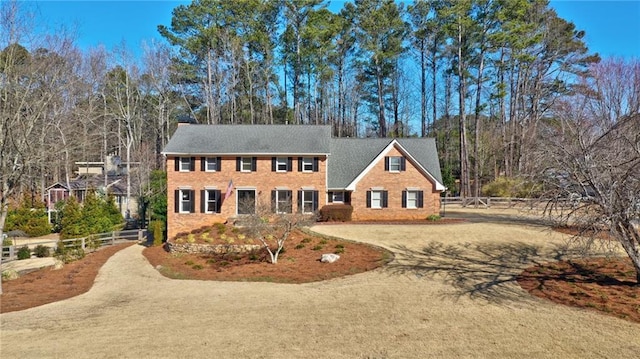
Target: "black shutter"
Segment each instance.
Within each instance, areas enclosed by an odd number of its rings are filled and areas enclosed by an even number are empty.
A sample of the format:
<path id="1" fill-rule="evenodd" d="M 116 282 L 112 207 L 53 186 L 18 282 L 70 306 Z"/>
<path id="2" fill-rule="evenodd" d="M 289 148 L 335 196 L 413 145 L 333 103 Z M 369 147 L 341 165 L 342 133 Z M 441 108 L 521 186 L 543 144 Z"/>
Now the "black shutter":
<path id="1" fill-rule="evenodd" d="M 174 193 L 174 205 L 175 213 L 179 213 L 180 211 L 180 190 L 175 190 Z"/>
<path id="2" fill-rule="evenodd" d="M 423 191 L 418 191 L 417 194 L 417 207 L 419 208 L 423 208 L 424 204 L 423 203 Z"/>
<path id="3" fill-rule="evenodd" d="M 217 157 L 216 160 L 216 171 L 221 171 L 221 157 Z"/>
<path id="4" fill-rule="evenodd" d="M 292 157 L 288 157 L 287 160 L 287 171 L 290 172 L 292 171 L 292 163 L 293 159 Z"/>
<path id="5" fill-rule="evenodd" d="M 318 203 L 319 191 L 315 190 L 314 192 L 313 190 L 313 197 L 312 202 L 313 200 L 312 207 L 312 211 L 315 212 L 318 210 Z"/>
<path id="6" fill-rule="evenodd" d="M 175 170 L 176 172 L 180 171 L 180 157 L 175 157 Z"/>
<path id="7" fill-rule="evenodd" d="M 333 192 L 331 191 L 329 192 L 328 193 L 328 203 L 333 203 Z"/>
<path id="8" fill-rule="evenodd" d="M 402 190 L 402 208 L 407 208 L 407 191 Z"/>
<path id="9" fill-rule="evenodd" d="M 257 157 L 252 157 L 251 162 L 251 171 L 255 172 L 256 170 L 257 172 Z"/>
<path id="10" fill-rule="evenodd" d="M 277 161 L 276 157 L 272 157 L 271 166 L 271 171 L 274 172 L 278 169 L 276 167 L 277 165 Z"/>
<path id="11" fill-rule="evenodd" d="M 277 192 L 276 190 L 272 190 L 271 193 L 271 210 L 274 214 L 276 212 L 277 202 Z"/>
<path id="12" fill-rule="evenodd" d="M 190 169 L 188 170 L 192 171 L 195 171 L 195 165 L 196 159 L 195 157 L 191 157 L 190 160 Z"/>
<path id="13" fill-rule="evenodd" d="M 299 189 L 297 193 L 298 211 L 300 213 L 302 213 L 303 206 L 302 201 L 302 191 L 300 190 Z"/>
<path id="14" fill-rule="evenodd" d="M 206 190 L 201 190 L 200 193 L 200 213 L 205 213 L 206 203 Z"/>
<path id="15" fill-rule="evenodd" d="M 389 171 L 389 157 L 387 156 L 385 156 L 385 171 Z"/>
<path id="16" fill-rule="evenodd" d="M 241 171 L 241 157 L 237 157 L 236 160 L 236 170 L 237 172 Z"/>
<path id="17" fill-rule="evenodd" d="M 302 172 L 303 168 L 302 166 L 303 164 L 303 157 L 298 157 L 298 172 Z"/>
<path id="18" fill-rule="evenodd" d="M 201 157 L 201 162 L 200 160 L 201 165 L 200 168 L 201 172 L 205 172 L 206 170 L 206 166 L 207 158 L 205 157 Z"/>
<path id="19" fill-rule="evenodd" d="M 345 192 L 344 195 L 344 203 L 347 204 L 351 204 L 351 192 Z"/>
<path id="20" fill-rule="evenodd" d="M 319 170 L 319 161 L 318 157 L 314 157 L 313 160 L 313 172 L 318 172 Z"/>
<path id="21" fill-rule="evenodd" d="M 371 208 L 371 191 L 367 191 L 366 194 L 366 206 L 367 208 Z"/>
<path id="22" fill-rule="evenodd" d="M 388 191 L 382 191 L 382 208 L 387 208 L 388 206 Z"/>
<path id="23" fill-rule="evenodd" d="M 190 196 L 190 213 L 195 213 L 195 191 L 193 190 L 189 190 Z M 194 163 L 193 161 L 192 163 Z"/>
<path id="24" fill-rule="evenodd" d="M 400 170 L 402 171 L 406 171 L 406 159 L 403 157 L 401 157 L 400 168 L 401 166 Z"/>

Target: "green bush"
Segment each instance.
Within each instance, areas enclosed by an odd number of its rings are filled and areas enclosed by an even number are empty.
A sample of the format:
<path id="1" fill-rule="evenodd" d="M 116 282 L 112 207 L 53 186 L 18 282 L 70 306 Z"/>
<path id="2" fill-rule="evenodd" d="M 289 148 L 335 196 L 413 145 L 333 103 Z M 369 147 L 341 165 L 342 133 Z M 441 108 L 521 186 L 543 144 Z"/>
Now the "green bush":
<path id="1" fill-rule="evenodd" d="M 28 246 L 25 245 L 25 246 L 20 247 L 17 254 L 19 260 L 29 259 L 31 256 L 31 252 Z"/>
<path id="2" fill-rule="evenodd" d="M 29 237 L 35 237 L 45 235 L 51 233 L 52 228 L 49 222 L 44 203 L 37 201 L 33 201 L 30 196 L 25 196 L 20 204 L 20 207 L 9 211 L 7 217 L 4 229 L 4 231 L 20 230 L 25 232 Z"/>
<path id="3" fill-rule="evenodd" d="M 353 209 L 352 205 L 342 204 L 330 204 L 322 207 L 319 212 L 320 214 L 320 220 L 325 222 L 330 221 L 336 221 L 340 222 L 351 221 Z"/>
<path id="4" fill-rule="evenodd" d="M 156 246 L 161 246 L 164 240 L 165 225 L 163 221 L 157 220 L 155 221 L 151 221 L 150 225 L 148 226 L 150 227 L 153 240 L 153 245 Z"/>
<path id="5" fill-rule="evenodd" d="M 441 219 L 441 217 L 439 215 L 434 214 L 427 216 L 427 218 L 426 219 L 430 221 L 437 221 Z"/>
<path id="6" fill-rule="evenodd" d="M 51 255 L 49 247 L 42 245 L 37 245 L 34 250 L 34 254 L 39 258 L 49 257 Z"/>

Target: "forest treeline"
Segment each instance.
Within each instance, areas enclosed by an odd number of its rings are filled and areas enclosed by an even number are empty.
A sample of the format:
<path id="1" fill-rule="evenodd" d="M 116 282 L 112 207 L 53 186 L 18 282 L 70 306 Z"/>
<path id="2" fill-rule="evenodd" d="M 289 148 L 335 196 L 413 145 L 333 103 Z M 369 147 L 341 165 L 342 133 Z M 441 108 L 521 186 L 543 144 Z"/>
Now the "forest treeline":
<path id="1" fill-rule="evenodd" d="M 26 191 L 42 194 L 45 187 L 55 182 L 68 183 L 78 161 L 103 161 L 109 153 L 121 156 L 126 163 L 136 162 L 139 169 L 127 185 L 131 195 L 142 196 L 151 171 L 164 168 L 161 151 L 182 117 L 208 124 L 331 124 L 335 136 L 368 137 L 435 136 L 446 186 L 465 196 L 478 196 L 481 186 L 499 177 L 528 177 L 540 159 L 532 156 L 547 124 L 554 121 L 553 110 L 560 100 L 587 88 L 594 68 L 608 66 L 586 48 L 583 31 L 558 16 L 546 0 L 420 0 L 407 4 L 390 0 L 355 0 L 335 9 L 323 0 L 226 1 L 197 0 L 173 9 L 171 24 L 159 24 L 158 30 L 167 43 L 149 43 L 137 59 L 124 44 L 109 50 L 102 47 L 80 50 L 69 32 L 35 33 L 38 17 L 31 17 L 21 1 L 1 2 L 0 43 L 0 103 L 3 198 Z M 611 59 L 607 62 L 629 67 L 625 61 Z"/>

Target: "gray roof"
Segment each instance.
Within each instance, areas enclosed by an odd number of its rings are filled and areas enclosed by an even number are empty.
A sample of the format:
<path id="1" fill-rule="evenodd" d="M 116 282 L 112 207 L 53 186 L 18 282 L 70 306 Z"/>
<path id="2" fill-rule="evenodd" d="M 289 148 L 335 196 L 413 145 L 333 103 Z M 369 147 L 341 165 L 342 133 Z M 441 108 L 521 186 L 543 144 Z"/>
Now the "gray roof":
<path id="1" fill-rule="evenodd" d="M 333 138 L 331 141 L 331 154 L 328 164 L 328 188 L 333 189 L 338 189 L 345 188 L 359 175 L 363 172 L 366 168 L 394 139 L 390 138 L 371 138 L 363 139 L 341 138 Z M 435 141 L 433 138 L 400 138 L 396 140 L 408 153 L 414 159 L 442 185 L 442 179 Z"/>
<path id="2" fill-rule="evenodd" d="M 330 154 L 331 126 L 303 125 L 203 125 L 191 124 L 179 126 L 164 149 L 163 154 L 182 155 L 209 154 L 224 155 L 240 154 L 244 155 L 277 154 L 287 154 L 291 155 L 302 154 L 312 155 L 317 154 Z"/>

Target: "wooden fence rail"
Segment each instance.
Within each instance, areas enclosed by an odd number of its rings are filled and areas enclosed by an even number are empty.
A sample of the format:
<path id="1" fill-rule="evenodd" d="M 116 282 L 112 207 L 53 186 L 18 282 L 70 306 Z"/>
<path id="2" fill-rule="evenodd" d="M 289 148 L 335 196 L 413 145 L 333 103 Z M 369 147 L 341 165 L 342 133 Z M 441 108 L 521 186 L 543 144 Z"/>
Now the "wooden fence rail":
<path id="1" fill-rule="evenodd" d="M 60 242 L 67 248 L 81 248 L 85 250 L 88 248 L 97 248 L 108 245 L 112 245 L 118 242 L 128 240 L 133 240 L 142 241 L 146 236 L 146 230 L 140 229 L 133 230 L 127 230 L 115 231 L 91 235 L 86 237 L 62 240 L 49 240 L 37 242 L 31 242 L 27 244 L 21 245 L 2 246 L 2 262 L 6 262 L 16 260 L 18 251 L 21 247 L 26 246 L 30 249 L 32 255 L 35 248 L 40 245 L 49 247 L 51 250 L 55 251 Z"/>

